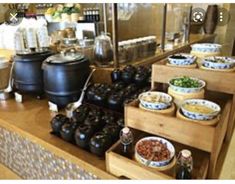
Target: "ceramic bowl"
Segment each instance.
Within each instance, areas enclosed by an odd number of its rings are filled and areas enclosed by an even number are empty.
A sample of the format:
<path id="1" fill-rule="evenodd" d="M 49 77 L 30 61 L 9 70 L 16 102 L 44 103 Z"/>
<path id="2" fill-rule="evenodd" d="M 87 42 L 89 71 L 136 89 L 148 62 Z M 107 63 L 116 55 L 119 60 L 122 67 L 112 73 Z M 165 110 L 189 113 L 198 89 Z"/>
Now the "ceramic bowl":
<path id="1" fill-rule="evenodd" d="M 189 99 L 184 101 L 180 108 L 184 116 L 185 116 L 191 119 L 196 120 L 209 120 L 213 119 L 220 113 L 221 109 L 219 105 L 213 102 L 207 100 L 199 99 Z M 186 104 L 197 105 L 205 106 L 209 108 L 213 109 L 213 112 L 209 113 L 204 113 L 194 112 L 184 108 Z"/>
<path id="2" fill-rule="evenodd" d="M 193 93 L 198 92 L 204 88 L 206 84 L 205 81 L 195 78 L 191 77 L 189 78 L 196 80 L 200 83 L 200 87 L 196 88 L 192 88 L 180 87 L 174 85 L 170 82 L 174 79 L 181 78 L 183 77 L 178 77 L 171 79 L 168 83 L 171 89 L 175 91 L 175 92 L 188 93 Z"/>
<path id="3" fill-rule="evenodd" d="M 173 159 L 175 155 L 175 149 L 173 145 L 168 140 L 158 137 L 146 137 L 141 139 L 136 143 L 135 148 L 135 159 L 142 164 L 150 167 L 157 168 L 169 165 Z M 138 153 L 137 148 L 140 143 L 146 140 L 156 140 L 161 141 L 164 145 L 165 143 L 167 147 L 170 152 L 170 158 L 168 160 L 158 161 L 154 161 L 148 160 L 143 157 Z"/>
<path id="4" fill-rule="evenodd" d="M 149 91 L 147 92 L 141 93 L 138 98 L 142 106 L 149 109 L 154 110 L 161 110 L 166 109 L 171 106 L 173 98 L 172 100 L 172 97 L 170 95 L 162 92 L 153 91 Z M 159 98 L 159 100 L 154 102 L 154 100 L 153 98 Z M 152 103 L 151 101 L 150 103 L 151 99 L 153 99 Z"/>
<path id="5" fill-rule="evenodd" d="M 192 51 L 199 52 L 207 52 L 211 53 L 216 52 L 221 52 L 222 45 L 218 44 L 208 43 L 199 43 L 191 45 Z"/>
<path id="6" fill-rule="evenodd" d="M 182 54 L 175 54 L 168 57 L 168 61 L 170 64 L 179 66 L 180 65 L 191 65 L 195 62 L 196 58 L 197 57 L 189 54 L 180 53 Z"/>
<path id="7" fill-rule="evenodd" d="M 230 69 L 234 67 L 235 65 L 235 59 L 227 57 L 224 57 L 217 56 L 213 57 L 207 57 L 203 59 L 202 64 L 205 67 L 213 69 Z M 221 59 L 225 61 L 224 63 L 220 62 L 212 62 L 217 60 L 220 59 Z"/>

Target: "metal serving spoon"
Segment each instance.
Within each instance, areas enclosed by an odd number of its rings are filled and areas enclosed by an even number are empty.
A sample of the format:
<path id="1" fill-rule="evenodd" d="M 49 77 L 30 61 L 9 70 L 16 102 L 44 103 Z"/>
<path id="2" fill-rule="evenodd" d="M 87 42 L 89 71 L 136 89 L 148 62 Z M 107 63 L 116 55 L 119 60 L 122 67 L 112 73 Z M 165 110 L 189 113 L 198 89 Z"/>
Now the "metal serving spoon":
<path id="1" fill-rule="evenodd" d="M 89 75 L 83 87 L 82 92 L 78 101 L 68 104 L 65 109 L 66 111 L 66 113 L 67 117 L 71 118 L 72 116 L 72 112 L 77 108 L 81 106 L 85 95 L 85 92 L 88 86 L 90 80 L 92 76 L 96 69 L 92 69 L 92 70 Z"/>
<path id="2" fill-rule="evenodd" d="M 149 166 L 153 159 L 156 153 L 162 152 L 161 151 L 161 147 L 157 146 L 156 146 L 154 147 L 153 148 L 153 149 L 151 157 L 146 163 L 147 166 Z"/>

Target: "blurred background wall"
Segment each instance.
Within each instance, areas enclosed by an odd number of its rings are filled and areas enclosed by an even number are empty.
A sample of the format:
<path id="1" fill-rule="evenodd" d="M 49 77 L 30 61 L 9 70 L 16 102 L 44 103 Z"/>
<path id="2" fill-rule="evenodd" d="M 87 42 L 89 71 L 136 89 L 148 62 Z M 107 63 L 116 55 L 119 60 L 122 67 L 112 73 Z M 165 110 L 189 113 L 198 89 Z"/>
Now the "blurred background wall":
<path id="1" fill-rule="evenodd" d="M 118 28 L 119 40 L 123 40 L 128 39 L 150 35 L 156 35 L 160 41 L 162 26 L 162 20 L 163 4 L 131 3 L 127 4 L 119 4 L 118 12 L 120 16 L 118 22 Z M 231 17 L 230 21 L 227 25 L 223 26 L 217 26 L 215 33 L 218 35 L 215 41 L 224 45 L 224 53 L 230 53 L 233 42 L 235 35 L 235 4 L 218 4 L 219 8 L 220 7 L 226 8 L 230 13 Z M 197 7 L 202 8 L 206 11 L 208 3 L 202 4 L 183 4 L 178 3 L 176 4 L 168 4 L 167 19 L 167 32 L 180 32 L 182 28 L 183 19 L 183 15 L 189 10 L 190 5 L 192 5 L 194 9 Z M 100 12 L 103 16 L 103 11 L 102 4 L 88 3 L 81 3 L 81 9 L 98 7 L 100 10 Z M 0 3 L 0 22 L 4 22 L 4 14 L 7 10 L 8 6 Z M 111 7 L 109 4 L 107 9 L 108 21 L 108 32 L 112 33 L 111 24 Z M 101 21 L 102 17 L 101 15 Z"/>

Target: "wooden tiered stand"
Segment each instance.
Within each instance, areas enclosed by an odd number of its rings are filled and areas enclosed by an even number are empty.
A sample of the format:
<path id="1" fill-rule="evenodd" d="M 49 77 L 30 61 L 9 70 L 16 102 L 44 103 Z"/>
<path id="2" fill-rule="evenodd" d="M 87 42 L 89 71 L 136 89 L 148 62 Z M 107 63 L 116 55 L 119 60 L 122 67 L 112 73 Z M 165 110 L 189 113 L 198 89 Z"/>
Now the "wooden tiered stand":
<path id="1" fill-rule="evenodd" d="M 176 76 L 189 76 L 198 78 L 206 81 L 206 89 L 209 90 L 222 93 L 229 94 L 232 96 L 232 104 L 226 135 L 226 141 L 230 141 L 233 132 L 235 121 L 235 80 L 234 82 L 235 76 L 235 72 L 220 72 L 216 71 L 204 70 L 199 68 L 189 69 L 191 68 L 186 68 L 174 67 L 166 66 L 166 59 L 152 65 L 152 89 L 156 88 L 157 87 L 157 83 L 168 83 L 168 81 L 172 78 Z"/>
<path id="2" fill-rule="evenodd" d="M 185 149 L 191 149 L 194 160 L 194 178 L 198 179 L 209 178 L 215 178 L 215 170 L 218 159 L 224 140 L 229 141 L 233 132 L 235 104 L 235 84 L 234 86 L 235 73 L 209 71 L 197 68 L 192 69 L 168 66 L 166 64 L 166 59 L 152 65 L 152 89 L 163 90 L 162 86 L 166 86 L 169 80 L 178 76 L 189 76 L 198 78 L 204 80 L 206 83 L 206 88 L 205 99 L 213 101 L 219 104 L 222 110 L 219 121 L 216 125 L 212 126 L 205 125 L 177 118 L 176 115 L 172 117 L 153 112 L 147 111 L 138 107 L 139 103 L 138 100 L 126 105 L 125 110 L 125 125 L 138 131 L 147 133 L 163 137 L 173 141 L 177 152 L 179 151 L 178 147 Z M 106 166 L 108 171 L 117 176 L 123 176 L 135 179 L 165 179 L 174 178 L 174 176 L 168 172 L 160 172 L 141 165 L 133 159 L 127 158 L 120 154 L 120 143 L 116 143 L 106 154 Z M 139 140 L 136 136 L 135 141 Z M 209 170 L 208 167 L 207 162 L 209 165 Z"/>
<path id="3" fill-rule="evenodd" d="M 121 148 L 121 143 L 117 141 L 106 153 L 106 170 L 114 175 L 118 177 L 123 177 L 133 179 L 165 179 L 163 180 L 170 179 L 175 179 L 175 167 L 170 167 L 163 171 L 155 168 L 151 168 L 143 165 L 139 163 L 134 158 L 128 158 L 122 155 Z M 175 141 L 171 141 L 175 148 L 177 155 L 181 149 L 190 149 L 193 155 L 194 160 L 193 179 L 205 179 L 207 175 L 209 164 L 209 153 L 200 150 L 189 146 L 186 146 Z M 147 136 L 150 136 L 149 133 L 132 129 L 132 132 L 134 132 L 134 138 L 135 136 L 134 144 L 140 139 Z"/>
<path id="4" fill-rule="evenodd" d="M 198 78 L 204 80 L 206 83 L 206 98 L 218 103 L 225 102 L 220 120 L 216 126 L 205 126 L 180 120 L 179 123 L 177 118 L 172 122 L 166 122 L 166 119 L 158 122 L 155 118 L 156 124 L 162 123 L 162 130 L 159 129 L 159 125 L 155 127 L 157 135 L 158 134 L 182 143 L 188 145 L 192 146 L 210 153 L 209 178 L 213 178 L 215 173 L 216 164 L 224 141 L 229 141 L 232 135 L 234 127 L 234 123 L 235 101 L 235 81 L 234 83 L 235 76 L 235 72 L 226 72 L 210 71 L 197 68 L 192 69 L 188 68 L 172 67 L 166 65 L 166 60 L 157 63 L 152 66 L 152 89 L 156 89 L 159 83 L 168 83 L 169 80 L 177 76 L 189 76 Z M 127 121 L 127 125 L 130 126 L 130 121 Z M 128 110 L 127 112 L 127 118 L 128 116 Z M 167 129 L 167 124 L 169 126 Z M 176 126 L 170 125 L 172 124 Z"/>

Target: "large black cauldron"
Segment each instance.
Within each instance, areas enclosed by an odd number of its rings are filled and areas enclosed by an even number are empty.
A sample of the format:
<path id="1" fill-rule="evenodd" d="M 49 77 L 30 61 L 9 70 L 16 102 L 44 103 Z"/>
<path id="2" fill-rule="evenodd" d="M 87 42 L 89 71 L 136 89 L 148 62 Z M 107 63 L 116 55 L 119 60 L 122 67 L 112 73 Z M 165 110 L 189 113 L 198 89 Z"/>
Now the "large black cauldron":
<path id="1" fill-rule="evenodd" d="M 77 53 L 71 52 L 63 53 L 54 55 L 48 58 L 44 61 L 42 66 L 44 78 L 44 89 L 48 97 L 49 101 L 56 104 L 60 107 L 64 107 L 69 103 L 77 101 L 79 98 L 84 84 L 90 72 L 88 59 L 81 55 Z"/>
<path id="2" fill-rule="evenodd" d="M 42 64 L 43 61 L 53 53 L 49 51 L 46 51 L 42 52 L 26 52 L 18 53 L 14 56 L 13 71 L 14 90 L 21 92 L 19 93 L 31 93 L 39 95 L 41 95 L 44 93 L 43 82 L 43 72 L 41 68 Z"/>

